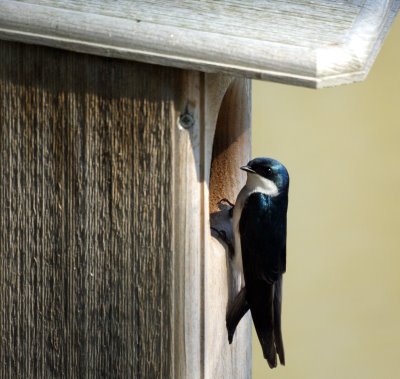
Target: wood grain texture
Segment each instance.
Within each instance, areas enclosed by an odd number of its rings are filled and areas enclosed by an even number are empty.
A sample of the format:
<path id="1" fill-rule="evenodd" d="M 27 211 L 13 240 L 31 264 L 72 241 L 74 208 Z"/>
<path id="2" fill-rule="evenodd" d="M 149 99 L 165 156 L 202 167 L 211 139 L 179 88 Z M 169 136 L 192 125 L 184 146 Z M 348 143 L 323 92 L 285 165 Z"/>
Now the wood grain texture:
<path id="1" fill-rule="evenodd" d="M 174 251 L 186 251 L 184 259 L 179 255 L 175 255 L 175 279 L 185 278 L 174 286 L 177 294 L 175 301 L 175 377 L 214 379 L 251 378 L 251 327 L 250 318 L 244 321 L 238 334 L 238 339 L 234 345 L 228 344 L 225 322 L 225 315 L 230 299 L 234 294 L 230 288 L 231 283 L 229 279 L 231 275 L 227 248 L 210 235 L 209 200 L 212 176 L 210 172 L 212 163 L 212 154 L 217 120 L 222 119 L 221 114 L 231 112 L 235 121 L 223 127 L 224 132 L 235 134 L 236 129 L 245 130 L 248 138 L 250 131 L 250 87 L 249 80 L 238 80 L 239 84 L 233 86 L 236 96 L 233 102 L 231 89 L 232 78 L 228 76 L 191 72 L 182 80 L 183 101 L 179 106 L 180 114 L 187 112 L 193 117 L 194 123 L 190 129 L 179 127 L 175 130 L 175 153 L 174 226 Z M 232 160 L 232 173 L 235 162 L 248 158 L 251 148 L 250 137 L 240 148 L 236 150 Z M 226 181 L 232 192 L 239 192 L 239 181 Z M 243 105 L 237 107 L 239 101 Z"/>
<path id="2" fill-rule="evenodd" d="M 209 226 L 208 191 L 213 136 L 222 98 L 232 78 L 80 54 L 47 48 L 2 41 L 0 45 L 0 231 L 0 378 L 54 378 L 215 378 L 210 360 L 214 355 L 229 374 L 233 367 L 240 367 L 241 377 L 248 377 L 250 366 L 250 328 L 242 330 L 243 341 L 231 349 L 227 344 L 224 325 L 218 343 L 206 336 L 207 325 L 214 320 L 217 307 L 207 308 L 206 296 L 216 296 L 208 287 L 207 279 L 213 245 L 217 244 L 219 254 L 226 257 L 226 250 L 211 238 Z M 187 130 L 179 121 L 183 113 L 191 116 L 193 123 Z M 227 270 L 225 259 L 221 270 Z M 223 281 L 212 285 L 228 285 Z"/>
<path id="3" fill-rule="evenodd" d="M 2 0 L 0 4 L 0 38 L 50 46 L 94 54 L 210 72 L 219 72 L 260 79 L 312 87 L 325 87 L 362 80 L 368 72 L 383 42 L 385 36 L 400 6 L 400 0 L 365 0 L 337 1 L 321 0 L 263 1 L 255 0 L 243 2 L 238 0 L 219 2 L 208 0 L 200 2 L 192 0 L 144 1 L 120 0 L 116 2 L 97 0 Z"/>
<path id="4" fill-rule="evenodd" d="M 228 337 L 226 326 L 226 317 L 227 311 L 239 290 L 238 279 L 234 273 L 226 244 L 218 238 L 212 238 L 211 243 L 205 253 L 205 317 L 206 359 L 209 378 L 251 378 L 250 364 L 251 360 L 251 316 L 249 312 L 241 321 L 232 344 L 227 345 Z M 239 168 L 251 159 L 251 81 L 244 79 L 234 79 L 225 93 L 219 110 L 213 142 L 212 162 L 211 160 L 209 205 L 211 214 L 211 226 L 224 231 L 233 244 L 233 234 L 231 220 L 227 211 L 221 211 L 217 204 L 222 198 L 227 198 L 234 202 L 238 193 L 245 182 L 245 177 Z M 249 365 L 242 365 L 244 360 Z"/>
<path id="5" fill-rule="evenodd" d="M 211 175 L 210 182 L 210 211 L 215 212 L 219 210 L 218 202 L 223 198 L 229 199 L 234 204 L 239 191 L 245 183 L 246 174 L 238 168 L 246 164 L 251 158 L 251 85 L 249 81 L 236 79 L 238 80 L 233 81 L 226 92 L 219 111 L 213 143 Z"/>
<path id="6" fill-rule="evenodd" d="M 172 214 L 171 189 L 172 173 L 171 128 L 172 94 L 180 75 L 178 71 L 52 50 L 2 42 L 0 46 L 2 60 L 0 64 L 0 95 L 1 157 L 0 161 L 1 331 L 1 378 L 18 378 L 89 377 L 136 378 L 171 377 L 172 309 L 170 298 L 172 287 Z"/>

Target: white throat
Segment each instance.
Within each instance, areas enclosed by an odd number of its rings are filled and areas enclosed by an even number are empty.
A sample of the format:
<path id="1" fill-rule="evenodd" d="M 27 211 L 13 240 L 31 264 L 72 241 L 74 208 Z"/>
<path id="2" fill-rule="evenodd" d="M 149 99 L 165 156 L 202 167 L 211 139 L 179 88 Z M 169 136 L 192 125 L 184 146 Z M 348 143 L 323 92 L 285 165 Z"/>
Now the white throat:
<path id="1" fill-rule="evenodd" d="M 274 182 L 255 173 L 252 173 L 248 172 L 247 175 L 247 179 L 246 186 L 250 192 L 260 192 L 268 195 L 273 197 L 279 195 L 279 191 L 278 188 Z"/>

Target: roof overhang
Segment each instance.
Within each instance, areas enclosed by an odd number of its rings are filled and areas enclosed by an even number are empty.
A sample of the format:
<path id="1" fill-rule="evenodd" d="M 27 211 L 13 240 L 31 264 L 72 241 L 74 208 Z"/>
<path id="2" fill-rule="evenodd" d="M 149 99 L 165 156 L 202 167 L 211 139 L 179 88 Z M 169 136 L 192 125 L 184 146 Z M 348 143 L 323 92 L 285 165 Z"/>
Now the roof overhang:
<path id="1" fill-rule="evenodd" d="M 400 0 L 311 1 L 307 0 L 289 1 L 241 1 L 237 0 L 217 1 L 210 0 L 154 1 L 56 0 L 1 0 L 0 5 L 0 38 L 4 39 L 48 46 L 92 54 L 210 72 L 221 72 L 240 76 L 317 88 L 332 86 L 364 80 L 400 7 Z"/>

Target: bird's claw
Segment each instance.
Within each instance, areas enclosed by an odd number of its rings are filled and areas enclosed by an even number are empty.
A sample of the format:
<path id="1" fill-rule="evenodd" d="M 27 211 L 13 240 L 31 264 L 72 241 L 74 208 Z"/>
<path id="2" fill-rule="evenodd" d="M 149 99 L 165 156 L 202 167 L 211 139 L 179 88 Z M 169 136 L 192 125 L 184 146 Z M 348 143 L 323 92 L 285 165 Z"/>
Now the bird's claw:
<path id="1" fill-rule="evenodd" d="M 229 205 L 231 207 L 228 212 L 229 212 L 229 217 L 232 218 L 233 214 L 233 212 L 234 204 L 227 199 L 225 198 L 221 198 L 223 199 L 219 200 L 217 204 L 219 205 L 224 204 L 224 203 Z"/>
<path id="2" fill-rule="evenodd" d="M 233 206 L 235 205 L 226 198 L 223 198 L 218 201 L 218 205 L 225 203 L 231 206 L 231 207 L 235 207 Z"/>

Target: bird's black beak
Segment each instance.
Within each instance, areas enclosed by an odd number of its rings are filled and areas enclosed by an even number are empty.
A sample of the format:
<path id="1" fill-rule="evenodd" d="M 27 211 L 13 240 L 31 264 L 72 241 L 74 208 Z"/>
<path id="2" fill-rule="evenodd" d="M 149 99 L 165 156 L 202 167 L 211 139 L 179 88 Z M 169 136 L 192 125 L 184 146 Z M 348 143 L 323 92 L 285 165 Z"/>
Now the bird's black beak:
<path id="1" fill-rule="evenodd" d="M 250 173 L 255 173 L 255 171 L 250 167 L 246 165 L 246 166 L 239 167 L 241 168 L 239 169 L 246 171 Z"/>

